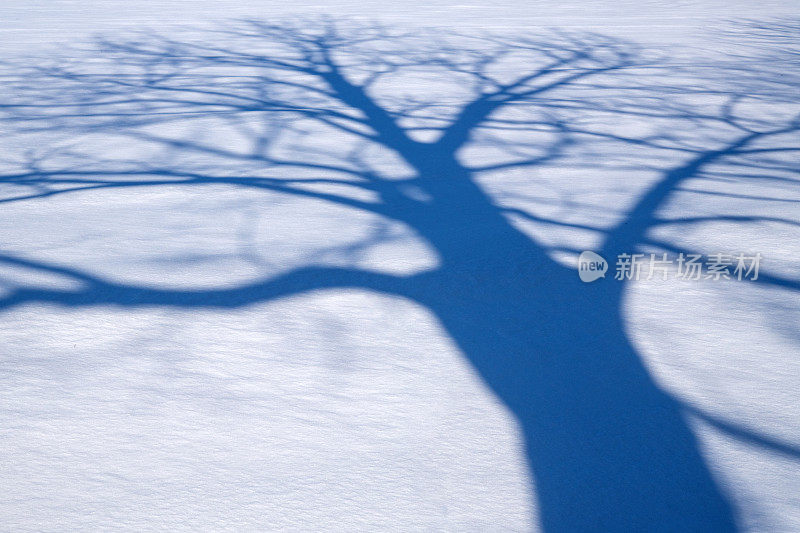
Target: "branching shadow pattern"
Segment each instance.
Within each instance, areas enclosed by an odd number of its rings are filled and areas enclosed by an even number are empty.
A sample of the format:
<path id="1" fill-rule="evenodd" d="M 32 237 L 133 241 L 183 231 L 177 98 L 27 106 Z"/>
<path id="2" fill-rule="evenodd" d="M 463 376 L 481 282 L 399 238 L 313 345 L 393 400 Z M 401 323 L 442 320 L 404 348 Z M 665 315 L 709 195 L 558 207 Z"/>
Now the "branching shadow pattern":
<path id="1" fill-rule="evenodd" d="M 796 86 L 781 65 L 796 64 L 792 22 L 751 26 L 765 59 L 715 67 L 728 80 L 725 86 L 686 81 L 669 61 L 629 43 L 598 35 L 557 32 L 539 36 L 500 37 L 447 34 L 406 34 L 376 25 L 329 19 L 281 22 L 245 21 L 208 32 L 200 39 L 182 41 L 154 35 L 98 42 L 91 59 L 54 60 L 48 65 L 21 68 L 2 111 L 5 125 L 19 134 L 64 131 L 76 138 L 101 132 L 152 147 L 152 157 L 130 158 L 90 154 L 75 142 L 68 148 L 38 147 L 14 163 L 18 170 L 1 175 L 4 203 L 118 188 L 193 187 L 210 184 L 265 190 L 364 211 L 409 227 L 439 255 L 436 269 L 401 276 L 367 269 L 313 264 L 232 288 L 174 289 L 124 283 L 83 270 L 2 251 L 0 263 L 66 277 L 78 283 L 68 289 L 19 286 L 0 297 L 0 310 L 40 301 L 75 307 L 100 305 L 234 308 L 314 290 L 360 288 L 407 298 L 430 308 L 483 380 L 516 416 L 523 434 L 544 531 L 734 531 L 735 511 L 705 462 L 684 417 L 689 411 L 735 437 L 797 457 L 797 448 L 759 436 L 683 404 L 656 385 L 626 334 L 622 311 L 626 282 L 580 283 L 574 269 L 554 259 L 553 250 L 524 231 L 512 219 L 588 231 L 601 236 L 596 251 L 607 258 L 648 245 L 675 252 L 690 250 L 650 236 L 654 228 L 711 222 L 798 224 L 764 214 L 665 218 L 661 209 L 678 191 L 691 191 L 696 178 L 728 180 L 715 166 L 723 160 L 754 180 L 772 180 L 796 186 L 799 115 L 749 114 L 749 105 L 785 104 Z M 605 150 L 586 172 L 612 168 L 615 150 L 643 151 L 641 167 L 658 174 L 609 226 L 545 218 L 499 201 L 482 184 L 498 172 L 541 168 L 591 144 Z M 250 143 L 246 150 L 187 134 L 173 134 L 205 122 L 231 127 Z M 592 124 L 587 115 L 668 123 L 660 132 L 637 136 Z M 490 164 L 472 165 L 461 155 L 473 145 L 490 146 L 504 155 Z M 797 291 L 800 282 L 765 271 L 756 282 Z M 404 77 L 428 76 L 426 83 L 403 86 Z M 391 158 L 402 171 L 387 172 L 384 158 Z M 686 95 L 708 97 L 701 106 Z"/>

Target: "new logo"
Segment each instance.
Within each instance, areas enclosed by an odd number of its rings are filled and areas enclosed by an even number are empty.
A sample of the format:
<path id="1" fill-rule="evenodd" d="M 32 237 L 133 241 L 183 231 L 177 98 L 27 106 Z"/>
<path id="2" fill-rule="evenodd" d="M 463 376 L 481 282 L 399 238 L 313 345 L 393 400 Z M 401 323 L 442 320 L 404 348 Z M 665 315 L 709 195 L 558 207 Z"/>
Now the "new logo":
<path id="1" fill-rule="evenodd" d="M 608 269 L 608 264 L 603 257 L 591 251 L 583 251 L 578 258 L 578 273 L 582 282 L 591 282 L 596 280 L 601 277 L 605 277 L 605 274 Z"/>

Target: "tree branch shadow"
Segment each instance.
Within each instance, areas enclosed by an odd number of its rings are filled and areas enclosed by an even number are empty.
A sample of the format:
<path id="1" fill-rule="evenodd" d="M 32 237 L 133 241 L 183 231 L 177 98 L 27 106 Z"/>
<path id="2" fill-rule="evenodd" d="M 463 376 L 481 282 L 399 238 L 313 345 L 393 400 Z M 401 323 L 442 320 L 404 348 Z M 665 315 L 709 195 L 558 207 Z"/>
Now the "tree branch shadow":
<path id="1" fill-rule="evenodd" d="M 607 258 L 651 244 L 676 252 L 686 249 L 649 236 L 656 226 L 718 222 L 799 224 L 795 219 L 737 214 L 663 218 L 666 202 L 722 162 L 772 169 L 789 186 L 797 185 L 796 169 L 787 158 L 796 153 L 800 116 L 751 116 L 748 105 L 781 101 L 789 87 L 779 78 L 757 77 L 762 91 L 752 92 L 752 64 L 738 81 L 722 89 L 701 87 L 664 75 L 675 67 L 632 44 L 599 35 L 556 32 L 542 36 L 408 35 L 377 25 L 325 19 L 280 22 L 245 21 L 229 25 L 201 40 L 183 42 L 152 34 L 98 42 L 96 61 L 58 62 L 21 69 L 4 109 L 4 123 L 21 136 L 64 133 L 72 140 L 69 149 L 34 150 L 18 159 L 0 181 L 12 193 L 0 199 L 5 204 L 113 189 L 217 184 L 272 192 L 357 209 L 408 226 L 438 253 L 440 265 L 420 274 L 398 275 L 362 269 L 311 264 L 274 277 L 226 289 L 169 289 L 118 282 L 78 269 L 2 252 L 0 263 L 75 280 L 74 287 L 54 290 L 19 285 L 0 298 L 0 311 L 37 301 L 73 307 L 101 305 L 235 308 L 310 291 L 356 287 L 411 299 L 432 310 L 481 377 L 517 418 L 524 436 L 543 529 L 550 531 L 734 531 L 736 514 L 705 462 L 684 417 L 691 410 L 659 387 L 630 343 L 622 315 L 625 283 L 581 284 L 574 270 L 551 258 L 554 250 L 512 224 L 509 217 L 600 234 L 599 253 Z M 642 150 L 641 168 L 659 175 L 611 226 L 559 220 L 502 204 L 481 186 L 481 176 L 517 169 L 529 170 L 564 161 L 597 142 L 610 162 L 618 151 Z M 633 136 L 586 123 L 586 114 L 662 121 L 659 132 Z M 726 421 L 712 424 L 734 437 L 799 458 L 797 447 L 768 440 Z M 131 155 L 96 154 L 92 137 L 118 137 L 146 148 Z M 468 165 L 462 153 L 479 143 L 500 154 L 496 163 Z M 800 291 L 800 282 L 765 272 L 756 283 Z M 223 126 L 240 141 L 234 145 L 207 133 Z M 698 105 L 675 95 L 710 94 L 715 103 Z M 389 235 L 380 231 L 350 252 L 383 243 Z M 443 87 L 419 82 L 418 76 L 432 74 Z M 697 127 L 715 133 L 702 141 L 694 136 Z M 651 154 L 667 155 L 678 163 L 665 164 Z M 769 48 L 773 64 L 786 53 Z M 611 165 L 599 159 L 596 169 Z"/>

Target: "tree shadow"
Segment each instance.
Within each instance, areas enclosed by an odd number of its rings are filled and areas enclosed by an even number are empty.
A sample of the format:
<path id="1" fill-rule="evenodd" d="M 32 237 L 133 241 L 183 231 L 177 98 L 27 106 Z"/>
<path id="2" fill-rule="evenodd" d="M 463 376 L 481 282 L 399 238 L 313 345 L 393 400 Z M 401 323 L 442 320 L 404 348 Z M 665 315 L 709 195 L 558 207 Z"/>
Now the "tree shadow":
<path id="1" fill-rule="evenodd" d="M 596 251 L 607 259 L 653 244 L 667 251 L 686 252 L 684 247 L 652 238 L 650 230 L 667 225 L 720 221 L 797 223 L 777 217 L 717 215 L 666 219 L 660 215 L 667 201 L 697 178 L 711 176 L 719 162 L 768 171 L 761 179 L 783 180 L 794 187 L 797 169 L 785 156 L 796 151 L 800 116 L 749 116 L 747 106 L 781 99 L 789 88 L 782 80 L 756 76 L 764 91 L 754 96 L 751 82 L 757 67 L 739 68 L 741 85 L 701 87 L 681 80 L 667 60 L 625 42 L 598 35 L 555 32 L 542 36 L 503 37 L 448 34 L 405 34 L 377 25 L 325 19 L 286 22 L 244 21 L 205 34 L 203 39 L 176 40 L 150 34 L 126 40 L 99 41 L 92 61 L 60 59 L 22 71 L 11 85 L 3 119 L 19 136 L 66 133 L 72 139 L 23 154 L 0 180 L 10 193 L 0 199 L 5 204 L 81 192 L 123 188 L 220 184 L 279 193 L 361 210 L 408 226 L 438 254 L 439 266 L 421 273 L 398 275 L 358 268 L 313 264 L 228 289 L 172 289 L 118 282 L 87 271 L 2 252 L 0 264 L 67 277 L 79 284 L 66 290 L 17 285 L 0 299 L 0 310 L 38 301 L 68 306 L 108 305 L 234 308 L 314 290 L 356 287 L 407 298 L 430 308 L 488 386 L 516 417 L 524 437 L 542 528 L 547 531 L 723 531 L 736 529 L 734 510 L 703 458 L 685 416 L 700 416 L 728 434 L 797 458 L 798 448 L 759 436 L 681 403 L 656 384 L 627 335 L 622 311 L 627 281 L 580 282 L 574 267 L 554 259 L 554 249 L 519 228 L 512 218 L 600 235 Z M 603 157 L 589 162 L 589 169 L 612 169 L 617 151 L 641 150 L 638 167 L 658 174 L 610 225 L 545 217 L 497 201 L 481 181 L 495 173 L 543 168 L 550 162 L 575 160 L 576 150 L 599 149 Z M 92 143 L 97 135 L 123 138 L 147 149 L 128 153 L 101 153 Z M 613 126 L 628 117 L 664 125 L 642 135 L 626 135 Z M 799 290 L 800 282 L 764 271 L 757 283 Z M 464 153 L 477 144 L 492 151 L 494 162 L 470 165 Z M 236 146 L 207 132 L 222 128 L 240 140 Z M 354 246 L 368 248 L 386 240 L 384 232 Z M 682 98 L 698 94 L 712 97 L 700 105 Z M 615 117 L 599 127 L 586 116 Z"/>

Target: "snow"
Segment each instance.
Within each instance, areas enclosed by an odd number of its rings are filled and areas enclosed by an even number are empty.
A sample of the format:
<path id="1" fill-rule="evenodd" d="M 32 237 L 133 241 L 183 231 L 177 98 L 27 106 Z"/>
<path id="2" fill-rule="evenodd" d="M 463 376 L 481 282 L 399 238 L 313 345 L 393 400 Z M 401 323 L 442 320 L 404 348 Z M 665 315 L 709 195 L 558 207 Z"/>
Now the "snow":
<path id="1" fill-rule="evenodd" d="M 173 184 L 101 188 L 6 202 L 43 191 L 22 186 L 5 177 L 25 171 L 75 168 L 78 176 L 111 166 L 111 180 L 133 179 L 125 172 L 140 162 L 230 178 L 261 170 L 260 163 L 113 132 L 113 127 L 87 116 L 85 124 L 53 118 L 41 129 L 22 131 L 29 123 L 6 121 L 0 108 L 0 370 L 0 531 L 148 530 L 539 531 L 542 522 L 518 416 L 491 389 L 432 310 L 415 300 L 354 287 L 319 290 L 236 306 L 187 306 L 114 301 L 78 305 L 44 298 L 6 307 L 3 299 L 21 289 L 78 292 L 96 282 L 166 291 L 233 290 L 313 264 L 411 276 L 440 268 L 446 257 L 414 229 L 365 210 L 233 183 Z M 92 36 L 123 38 L 143 28 L 187 42 L 208 38 L 203 29 L 234 18 L 334 15 L 414 29 L 423 44 L 430 27 L 467 34 L 537 35 L 548 28 L 595 32 L 640 43 L 650 54 L 670 56 L 669 67 L 632 69 L 625 79 L 633 83 L 674 82 L 650 108 L 717 112 L 721 96 L 688 94 L 698 84 L 721 91 L 737 84 L 766 99 L 742 102 L 739 119 L 781 124 L 796 111 L 797 59 L 778 66 L 749 47 L 752 29 L 735 21 L 796 16 L 794 1 L 682 1 L 456 2 L 294 2 L 289 6 L 265 2 L 112 0 L 31 2 L 8 0 L 0 6 L 3 101 L 17 103 L 29 93 L 61 101 L 81 95 L 80 90 L 24 77 L 22 67 L 92 57 L 88 68 L 112 69 L 115 59 L 93 51 Z M 655 382 L 679 402 L 713 478 L 733 507 L 738 528 L 746 531 L 800 531 L 800 298 L 793 287 L 733 281 L 641 280 L 628 286 L 623 311 L 627 335 Z M 572 265 L 580 250 L 598 250 L 604 234 L 666 170 L 681 166 L 688 154 L 580 134 L 562 157 L 536 166 L 479 173 L 477 181 L 501 205 L 534 214 L 534 218 L 509 214 L 509 219 L 563 264 Z M 709 253 L 762 252 L 765 274 L 796 280 L 800 253 L 800 194 L 795 151 L 754 160 L 746 174 L 730 157 L 707 169 L 722 181 L 693 178 L 657 214 L 663 218 L 718 216 L 729 220 L 653 227 L 645 250 L 660 251 L 659 242 Z M 639 138 L 675 132 L 674 145 L 723 150 L 737 132 L 719 121 L 687 123 L 591 109 L 567 111 L 580 129 Z M 220 117 L 200 117 L 196 121 L 143 125 L 137 131 L 245 154 L 260 120 L 233 125 Z M 275 125 L 276 153 L 331 164 L 359 146 L 316 124 Z M 439 120 L 470 97 L 462 82 L 422 70 L 374 87 L 393 106 L 417 95 L 441 105 Z M 504 133 L 503 142 L 482 131 L 459 154 L 460 162 L 480 167 L 543 154 L 531 149 L 554 138 L 552 129 Z M 410 168 L 388 149 L 372 145 L 361 152 L 372 168 L 395 180 L 409 176 Z M 588 90 L 613 106 L 644 106 L 646 95 L 618 100 L 610 74 Z M 376 195 L 341 184 L 304 184 L 309 189 L 371 203 Z M 740 78 L 710 68 L 728 52 L 749 54 Z M 797 129 L 747 148 L 797 147 Z M 277 179 L 302 176 L 298 169 L 269 168 Z M 424 203 L 426 192 L 410 186 L 403 193 Z M 732 218 L 743 214 L 773 219 L 749 222 Z M 403 126 L 429 125 L 419 116 Z M 516 74 L 512 60 L 499 75 Z M 243 67 L 219 76 L 251 73 Z"/>

